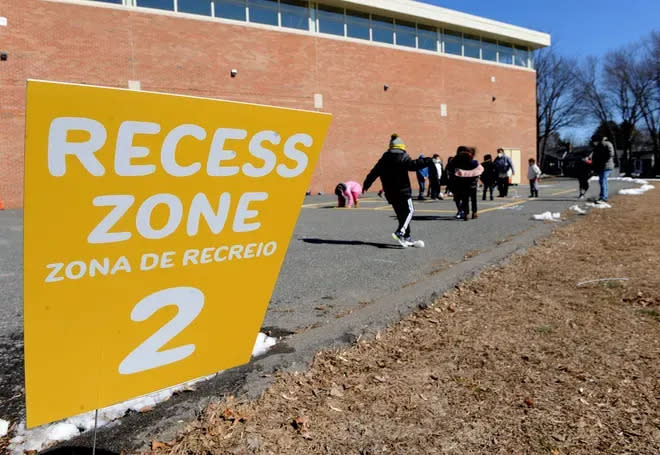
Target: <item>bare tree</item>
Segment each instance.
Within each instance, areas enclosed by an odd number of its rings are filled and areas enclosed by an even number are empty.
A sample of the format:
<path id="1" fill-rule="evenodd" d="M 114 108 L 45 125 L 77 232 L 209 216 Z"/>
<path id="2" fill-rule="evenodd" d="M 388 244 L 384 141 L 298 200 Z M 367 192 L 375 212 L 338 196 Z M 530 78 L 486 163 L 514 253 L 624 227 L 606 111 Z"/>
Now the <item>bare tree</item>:
<path id="1" fill-rule="evenodd" d="M 656 174 L 660 169 L 660 32 L 653 32 L 650 36 L 643 41 L 642 52 L 641 58 L 636 64 L 633 73 L 631 88 L 639 100 L 641 116 L 644 121 L 649 138 L 652 145 L 655 158 Z"/>
<path id="2" fill-rule="evenodd" d="M 582 105 L 578 96 L 578 88 L 574 71 L 577 61 L 557 55 L 552 49 L 542 49 L 535 54 L 535 66 L 537 74 L 537 149 L 539 165 L 543 165 L 547 148 L 552 137 L 563 128 L 580 122 L 583 116 Z"/>

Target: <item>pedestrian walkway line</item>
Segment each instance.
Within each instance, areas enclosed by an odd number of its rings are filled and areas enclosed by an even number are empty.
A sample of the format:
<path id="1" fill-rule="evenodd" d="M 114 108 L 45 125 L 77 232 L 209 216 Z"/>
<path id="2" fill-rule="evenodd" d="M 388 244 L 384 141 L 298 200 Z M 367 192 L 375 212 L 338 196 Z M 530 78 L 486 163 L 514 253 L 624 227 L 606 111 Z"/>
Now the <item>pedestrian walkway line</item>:
<path id="1" fill-rule="evenodd" d="M 549 194 L 552 196 L 554 196 L 563 194 L 567 194 L 576 191 L 573 189 L 569 189 L 571 190 L 565 190 Z"/>
<path id="2" fill-rule="evenodd" d="M 524 204 L 528 200 L 519 200 L 521 201 L 517 201 L 505 204 L 499 206 L 491 207 L 482 210 L 478 210 L 479 215 L 480 214 L 485 213 L 496 210 Z"/>

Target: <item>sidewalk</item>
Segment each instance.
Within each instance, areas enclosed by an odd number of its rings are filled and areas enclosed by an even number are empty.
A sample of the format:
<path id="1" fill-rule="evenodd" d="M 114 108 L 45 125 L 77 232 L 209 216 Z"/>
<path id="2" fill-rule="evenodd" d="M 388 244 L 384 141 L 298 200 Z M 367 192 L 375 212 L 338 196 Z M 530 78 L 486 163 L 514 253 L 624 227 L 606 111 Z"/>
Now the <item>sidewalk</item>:
<path id="1" fill-rule="evenodd" d="M 346 350 L 320 353 L 309 371 L 281 375 L 257 402 L 230 398 L 213 404 L 172 443 L 152 442 L 156 453 L 311 454 L 325 453 L 478 454 L 655 454 L 660 452 L 660 407 L 658 402 L 660 367 L 660 193 L 656 189 L 641 196 L 617 196 L 613 209 L 594 211 L 578 222 L 558 227 L 552 236 L 506 266 L 493 268 L 439 298 L 431 308 L 419 311 L 370 340 L 362 340 Z M 604 278 L 620 279 L 581 283 Z"/>

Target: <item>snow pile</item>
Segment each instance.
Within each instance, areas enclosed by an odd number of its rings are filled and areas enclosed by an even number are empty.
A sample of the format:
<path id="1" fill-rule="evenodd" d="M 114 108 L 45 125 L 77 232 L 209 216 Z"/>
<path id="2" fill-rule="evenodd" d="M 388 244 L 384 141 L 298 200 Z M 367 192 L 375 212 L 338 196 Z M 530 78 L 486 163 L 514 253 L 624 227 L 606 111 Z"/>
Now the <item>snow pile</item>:
<path id="1" fill-rule="evenodd" d="M 267 352 L 271 347 L 275 345 L 277 340 L 264 334 L 260 332 L 257 336 L 256 342 L 252 352 L 252 357 L 256 357 L 261 355 Z"/>
<path id="2" fill-rule="evenodd" d="M 587 212 L 584 210 L 578 205 L 574 205 L 569 208 L 569 209 L 574 212 L 581 215 L 585 215 Z"/>
<path id="3" fill-rule="evenodd" d="M 15 436 L 10 440 L 9 448 L 12 455 L 22 455 L 26 452 L 37 451 L 47 448 L 58 442 L 68 440 L 94 428 L 95 412 L 91 411 L 64 420 L 60 422 L 26 430 L 24 421 L 18 425 Z M 129 411 L 144 412 L 151 410 L 154 406 L 171 398 L 175 393 L 192 389 L 195 384 L 209 379 L 216 375 L 210 375 L 133 399 L 99 410 L 98 417 L 98 428 L 102 427 L 121 418 Z M 276 344 L 276 339 L 259 332 L 252 354 L 253 357 L 266 353 L 270 348 Z M 9 422 L 0 419 L 0 437 L 8 431 Z"/>
<path id="4" fill-rule="evenodd" d="M 605 202 L 601 202 L 597 203 L 590 202 L 586 204 L 589 207 L 593 208 L 606 209 L 611 208 L 613 207 L 609 204 Z"/>
<path id="5" fill-rule="evenodd" d="M 647 184 L 645 184 L 638 188 L 627 189 L 623 189 L 618 192 L 619 195 L 641 195 L 650 190 L 651 190 L 655 188 L 655 186 Z"/>
<path id="6" fill-rule="evenodd" d="M 6 421 L 7 420 L 0 419 L 0 437 L 3 437 L 7 435 L 9 427 L 10 422 Z"/>
<path id="7" fill-rule="evenodd" d="M 559 212 L 553 213 L 548 211 L 541 214 L 533 215 L 533 219 L 535 220 L 548 221 L 557 221 L 561 219 L 561 216 Z"/>

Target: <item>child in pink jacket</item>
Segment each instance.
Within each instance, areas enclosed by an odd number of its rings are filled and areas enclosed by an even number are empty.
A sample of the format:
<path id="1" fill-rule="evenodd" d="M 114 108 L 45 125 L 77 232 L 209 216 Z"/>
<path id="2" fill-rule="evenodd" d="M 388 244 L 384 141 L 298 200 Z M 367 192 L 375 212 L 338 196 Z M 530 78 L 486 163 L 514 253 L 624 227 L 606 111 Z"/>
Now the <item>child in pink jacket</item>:
<path id="1" fill-rule="evenodd" d="M 340 183 L 336 186 L 335 193 L 338 197 L 338 207 L 346 207 L 350 208 L 353 207 L 357 208 L 359 204 L 359 197 L 362 193 L 362 187 L 359 183 L 352 181 L 348 181 L 344 183 Z"/>

